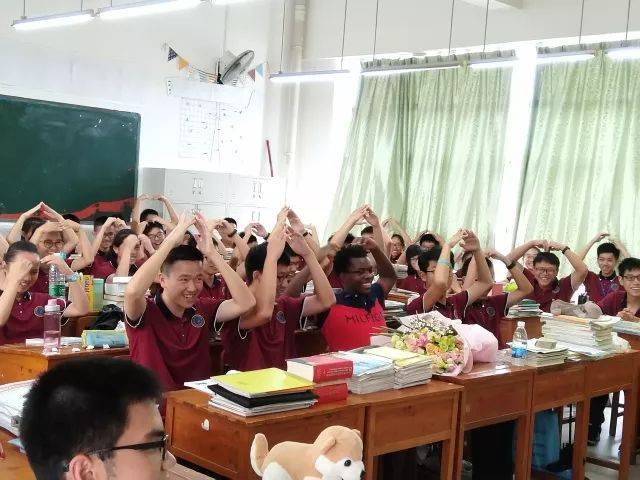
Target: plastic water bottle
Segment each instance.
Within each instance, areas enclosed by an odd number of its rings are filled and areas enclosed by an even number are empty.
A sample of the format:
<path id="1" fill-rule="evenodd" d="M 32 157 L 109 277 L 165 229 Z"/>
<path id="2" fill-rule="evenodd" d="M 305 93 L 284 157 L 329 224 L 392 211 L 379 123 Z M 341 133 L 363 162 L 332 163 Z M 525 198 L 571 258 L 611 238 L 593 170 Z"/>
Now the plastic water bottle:
<path id="1" fill-rule="evenodd" d="M 528 339 L 525 327 L 525 321 L 517 321 L 517 327 L 514 333 L 512 341 L 511 348 L 512 363 L 515 365 L 524 365 L 527 351 L 527 347 Z"/>
<path id="2" fill-rule="evenodd" d="M 55 298 L 66 299 L 65 280 L 65 276 L 56 265 L 52 264 L 49 268 L 49 296 Z M 65 258 L 64 253 L 55 253 L 54 255 L 58 256 L 64 260 Z"/>
<path id="3" fill-rule="evenodd" d="M 48 354 L 59 353 L 61 334 L 61 319 L 62 313 L 59 305 L 57 299 L 50 299 L 45 307 L 45 312 L 43 322 L 44 327 L 43 346 L 43 353 Z"/>

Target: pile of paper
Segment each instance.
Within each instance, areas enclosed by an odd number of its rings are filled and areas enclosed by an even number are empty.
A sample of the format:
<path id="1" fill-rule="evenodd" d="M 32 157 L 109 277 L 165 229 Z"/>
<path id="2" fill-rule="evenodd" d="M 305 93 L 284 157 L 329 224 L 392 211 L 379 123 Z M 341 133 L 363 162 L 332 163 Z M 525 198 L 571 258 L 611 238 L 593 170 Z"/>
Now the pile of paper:
<path id="1" fill-rule="evenodd" d="M 27 395 L 35 380 L 17 382 L 0 385 L 0 427 L 8 431 L 17 436 L 19 433 L 19 425 L 23 407 Z"/>
<path id="2" fill-rule="evenodd" d="M 363 353 L 350 352 L 340 352 L 334 355 L 353 361 L 353 375 L 348 381 L 348 387 L 350 392 L 357 394 L 364 394 L 393 389 L 395 384 L 395 372 L 392 360 L 376 356 Z"/>
<path id="3" fill-rule="evenodd" d="M 614 344 L 613 335 L 613 326 L 617 321 L 605 319 L 594 319 L 582 318 L 564 315 L 555 316 L 545 313 L 540 317 L 543 323 L 542 332 L 544 337 L 558 341 L 558 347 L 567 346 L 571 350 L 586 355 L 599 357 L 608 354 L 614 353 L 617 349 Z"/>
<path id="4" fill-rule="evenodd" d="M 393 362 L 394 372 L 394 388 L 398 389 L 425 384 L 429 381 L 432 375 L 431 361 L 426 356 L 385 346 L 376 348 L 365 349 L 363 353 L 389 359 Z"/>
<path id="5" fill-rule="evenodd" d="M 555 348 L 542 348 L 535 345 L 537 339 L 530 339 L 528 341 L 526 358 L 525 363 L 530 366 L 539 367 L 554 365 L 564 363 L 568 355 L 568 349 L 566 346 L 560 347 L 556 346 Z"/>
<path id="6" fill-rule="evenodd" d="M 539 303 L 529 299 L 525 299 L 520 302 L 509 309 L 509 317 L 519 318 L 522 317 L 532 317 L 539 316 L 543 313 L 540 309 Z"/>

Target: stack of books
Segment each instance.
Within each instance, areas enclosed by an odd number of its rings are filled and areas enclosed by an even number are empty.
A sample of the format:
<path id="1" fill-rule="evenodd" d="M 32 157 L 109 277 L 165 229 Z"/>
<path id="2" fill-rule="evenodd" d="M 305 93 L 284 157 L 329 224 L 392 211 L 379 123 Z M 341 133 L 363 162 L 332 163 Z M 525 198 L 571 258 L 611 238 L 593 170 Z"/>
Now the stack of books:
<path id="1" fill-rule="evenodd" d="M 426 356 L 385 346 L 363 350 L 364 353 L 388 359 L 393 362 L 394 372 L 394 388 L 399 389 L 428 383 L 432 376 L 432 363 Z"/>
<path id="2" fill-rule="evenodd" d="M 395 372 L 392 360 L 368 354 L 349 351 L 337 353 L 338 357 L 352 361 L 353 365 L 353 375 L 347 382 L 349 391 L 356 394 L 364 394 L 393 389 L 395 382 Z"/>
<path id="3" fill-rule="evenodd" d="M 316 356 L 292 359 L 287 361 L 287 371 L 292 374 L 300 377 L 314 383 L 313 393 L 320 404 L 338 401 L 346 400 L 348 393 L 348 388 L 347 381 L 353 376 L 353 361 L 338 357 L 332 354 L 322 354 Z"/>
<path id="4" fill-rule="evenodd" d="M 563 364 L 568 355 L 568 348 L 566 347 L 544 348 L 536 346 L 536 339 L 530 339 L 527 346 L 526 365 L 530 366 L 539 367 L 554 365 L 559 364 Z"/>
<path id="5" fill-rule="evenodd" d="M 613 339 L 613 326 L 616 322 L 601 322 L 597 320 L 564 315 L 554 316 L 546 313 L 541 316 L 541 320 L 544 324 L 542 330 L 544 337 L 552 339 L 567 346 L 571 350 L 588 355 L 592 352 L 595 352 L 595 356 L 599 356 L 597 352 L 606 353 L 613 353 L 616 349 Z"/>
<path id="6" fill-rule="evenodd" d="M 245 417 L 308 408 L 317 403 L 316 399 L 312 392 L 314 383 L 276 368 L 227 374 L 213 377 L 213 383 L 207 387 L 213 394 L 209 404 L 220 409 Z"/>
<path id="7" fill-rule="evenodd" d="M 539 303 L 529 299 L 524 299 L 509 309 L 509 317 L 519 318 L 520 317 L 532 317 L 539 316 L 543 313 L 540 309 Z"/>

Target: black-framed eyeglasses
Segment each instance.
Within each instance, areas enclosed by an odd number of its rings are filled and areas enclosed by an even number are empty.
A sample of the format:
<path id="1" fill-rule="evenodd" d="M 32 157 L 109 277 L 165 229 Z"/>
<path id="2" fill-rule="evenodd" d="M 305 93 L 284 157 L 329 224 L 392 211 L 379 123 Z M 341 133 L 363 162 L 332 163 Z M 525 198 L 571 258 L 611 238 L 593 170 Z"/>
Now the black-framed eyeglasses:
<path id="1" fill-rule="evenodd" d="M 164 463 L 166 456 L 168 440 L 169 440 L 169 435 L 165 435 L 162 440 L 155 441 L 114 447 L 110 448 L 94 450 L 83 454 L 87 456 L 96 455 L 102 458 L 104 456 L 109 453 L 120 450 L 126 450 L 147 451 L 157 449 L 161 449 L 162 454 L 161 459 L 162 463 Z M 64 471 L 67 472 L 69 468 L 69 462 L 64 463 Z"/>

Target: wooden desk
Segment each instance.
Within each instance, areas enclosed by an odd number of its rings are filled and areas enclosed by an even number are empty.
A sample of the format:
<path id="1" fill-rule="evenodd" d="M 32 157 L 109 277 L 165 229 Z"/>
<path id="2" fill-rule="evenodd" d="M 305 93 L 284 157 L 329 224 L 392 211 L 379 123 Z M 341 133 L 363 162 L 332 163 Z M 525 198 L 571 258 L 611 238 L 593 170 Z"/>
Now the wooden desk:
<path id="1" fill-rule="evenodd" d="M 454 377 L 438 376 L 442 380 L 457 384 L 464 387 L 459 418 L 459 432 L 456 444 L 454 470 L 453 478 L 460 479 L 462 472 L 462 460 L 464 441 L 464 432 L 473 429 L 514 420 L 516 420 L 515 479 L 524 479 L 528 478 L 528 443 L 531 436 L 531 400 L 534 370 L 529 367 L 521 367 L 500 363 L 476 364 L 470 373 Z"/>
<path id="2" fill-rule="evenodd" d="M 62 347 L 59 354 L 46 356 L 42 352 L 42 347 L 27 347 L 23 344 L 0 345 L 0 384 L 33 379 L 61 362 L 76 358 L 98 355 L 103 355 L 115 357 L 125 356 L 129 356 L 129 348 L 123 348 L 101 349 L 87 350 L 82 349 L 80 352 L 72 352 L 72 347 Z"/>
<path id="3" fill-rule="evenodd" d="M 529 429 L 532 433 L 535 413 L 548 409 L 576 403 L 575 437 L 573 452 L 573 478 L 584 478 L 584 464 L 587 459 L 586 455 L 589 414 L 589 405 L 591 398 L 621 390 L 625 392 L 625 400 L 629 398 L 629 406 L 624 410 L 623 431 L 620 460 L 620 464 L 593 459 L 589 460 L 609 468 L 617 468 L 620 480 L 629 478 L 629 466 L 635 426 L 637 408 L 640 359 L 640 352 L 633 351 L 597 361 L 569 362 L 562 365 L 534 369 L 531 425 Z M 532 441 L 530 437 L 528 458 L 529 462 L 529 472 L 532 450 Z"/>
<path id="4" fill-rule="evenodd" d="M 167 413 L 165 425 L 170 438 L 170 450 L 175 456 L 232 479 L 258 479 L 250 466 L 250 448 L 256 433 L 265 433 L 270 446 L 287 440 L 311 443 L 324 428 L 334 425 L 340 425 L 364 431 L 365 427 L 365 405 L 351 398 L 346 401 L 320 405 L 313 408 L 246 418 L 208 406 L 209 395 L 193 390 L 183 390 L 167 394 Z"/>
<path id="5" fill-rule="evenodd" d="M 26 455 L 21 453 L 15 446 L 7 444 L 8 441 L 14 438 L 10 433 L 0 428 L 0 442 L 4 448 L 6 456 L 6 460 L 0 460 L 0 477 L 4 480 L 36 480 L 28 462 Z M 168 473 L 166 477 L 169 480 L 212 480 L 212 478 L 179 465 L 175 465 Z"/>
<path id="6" fill-rule="evenodd" d="M 356 401 L 366 406 L 366 421 L 364 438 L 365 480 L 377 479 L 377 456 L 436 442 L 442 442 L 441 467 L 441 480 L 451 479 L 453 474 L 455 445 L 458 432 L 458 417 L 462 387 L 448 383 L 433 380 L 426 385 L 397 390 L 391 390 L 365 395 L 350 395 Z"/>
<path id="7" fill-rule="evenodd" d="M 499 328 L 499 345 L 501 349 L 507 347 L 507 342 L 511 342 L 514 333 L 517 327 L 517 321 L 524 321 L 528 338 L 538 338 L 542 337 L 542 324 L 538 315 L 533 317 L 523 317 L 515 318 L 505 317 L 501 318 Z"/>
<path id="8" fill-rule="evenodd" d="M 83 331 L 93 324 L 98 315 L 97 311 L 96 313 L 90 313 L 89 315 L 77 318 L 71 318 L 67 320 L 65 324 L 61 327 L 62 336 L 77 337 L 81 337 Z"/>

